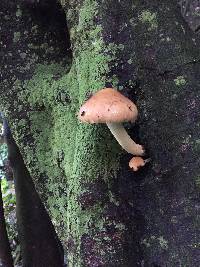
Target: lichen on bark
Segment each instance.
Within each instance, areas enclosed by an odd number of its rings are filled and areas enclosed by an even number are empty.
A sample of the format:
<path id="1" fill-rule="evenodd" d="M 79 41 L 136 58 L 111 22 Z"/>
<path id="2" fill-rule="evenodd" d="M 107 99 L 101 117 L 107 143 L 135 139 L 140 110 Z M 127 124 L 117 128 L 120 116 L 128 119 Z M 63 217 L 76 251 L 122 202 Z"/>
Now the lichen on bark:
<path id="1" fill-rule="evenodd" d="M 43 7 L 39 6 L 19 5 L 13 7 L 17 14 L 17 21 L 20 17 L 21 27 L 17 33 L 15 31 L 13 41 L 21 48 L 26 20 L 30 21 L 28 27 L 30 34 L 26 36 L 27 45 L 21 53 L 27 64 L 24 68 L 24 72 L 28 77 L 21 78 L 16 72 L 13 86 L 9 93 L 16 93 L 13 108 L 11 108 L 11 100 L 4 102 L 3 108 L 10 122 L 13 133 L 21 149 L 26 163 L 35 182 L 37 188 L 48 209 L 54 223 L 65 247 L 68 251 L 68 258 L 69 266 L 77 266 L 90 265 L 95 262 L 101 261 L 117 263 L 117 252 L 112 238 L 107 235 L 106 225 L 111 224 L 119 234 L 117 245 L 120 241 L 120 231 L 123 232 L 121 225 L 112 221 L 107 221 L 103 212 L 109 200 L 109 182 L 116 173 L 118 166 L 119 151 L 109 132 L 103 125 L 97 126 L 81 125 L 78 121 L 76 115 L 80 105 L 87 98 L 89 94 L 105 86 L 105 75 L 108 70 L 108 63 L 111 59 L 110 53 L 104 54 L 105 49 L 101 34 L 101 26 L 95 24 L 99 7 L 96 2 L 87 0 L 79 3 L 75 9 L 71 6 L 72 25 L 70 29 L 71 39 L 70 44 L 73 49 L 73 61 L 69 53 L 61 59 L 61 51 L 57 60 L 54 52 L 58 42 L 55 37 L 52 41 L 50 33 L 55 29 L 51 29 L 45 34 L 46 23 L 38 15 Z M 85 248 L 88 238 L 93 240 L 96 236 L 95 246 L 96 250 L 89 255 Z M 104 243 L 109 243 L 110 254 L 104 255 Z M 103 254 L 98 258 L 96 254 L 100 247 Z M 73 20 L 77 11 L 78 18 L 75 24 Z M 63 48 L 57 46 L 59 50 L 67 51 L 63 44 Z M 14 118 L 12 113 L 13 109 L 17 112 Z M 70 4 L 68 3 L 68 15 L 70 12 Z M 41 33 L 45 36 L 44 40 L 41 39 Z M 90 189 L 95 188 L 96 194 Z M 95 186 L 98 181 L 99 187 Z M 30 18 L 26 18 L 29 13 Z"/>
<path id="2" fill-rule="evenodd" d="M 198 221 L 195 217 L 197 192 L 199 180 L 198 156 L 199 152 L 198 137 L 199 118 L 198 111 L 199 95 L 198 70 L 199 62 L 198 37 L 188 29 L 181 18 L 177 4 L 166 0 L 158 5 L 148 1 L 103 1 L 81 0 L 60 1 L 62 6 L 54 1 L 31 4 L 16 2 L 8 5 L 4 0 L 1 9 L 1 25 L 4 34 L 3 43 L 2 72 L 3 80 L 0 88 L 2 95 L 1 106 L 8 118 L 14 135 L 38 190 L 49 212 L 68 255 L 69 266 L 158 266 L 195 265 L 197 260 L 195 246 Z M 130 98 L 137 101 L 140 113 L 139 123 L 134 129 L 132 125 L 126 125 L 131 136 L 136 133 L 136 139 L 140 138 L 153 162 L 138 174 L 133 174 L 128 168 L 129 155 L 123 153 L 104 125 L 85 125 L 78 122 L 76 114 L 80 106 L 90 94 L 105 86 L 115 86 Z M 183 219 L 186 234 L 176 233 Z M 187 240 L 187 233 L 191 234 L 192 240 Z M 173 234 L 168 231 L 169 226 Z"/>

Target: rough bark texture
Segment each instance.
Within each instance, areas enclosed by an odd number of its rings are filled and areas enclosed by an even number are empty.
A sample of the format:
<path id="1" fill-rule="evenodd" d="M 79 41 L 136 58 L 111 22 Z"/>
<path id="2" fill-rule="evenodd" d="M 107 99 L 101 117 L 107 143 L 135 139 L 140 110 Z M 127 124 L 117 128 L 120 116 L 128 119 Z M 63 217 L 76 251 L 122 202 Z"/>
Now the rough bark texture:
<path id="1" fill-rule="evenodd" d="M 2 196 L 1 187 L 1 182 L 0 184 L 0 266 L 5 267 L 13 267 L 13 262 L 12 257 L 11 250 L 7 233 L 5 220 L 4 216 L 4 212 Z"/>
<path id="2" fill-rule="evenodd" d="M 12 4 L 3 0 L 1 6 L 2 49 L 1 60 L 3 66 L 1 87 L 2 107 L 8 118 L 26 164 L 57 228 L 57 231 L 68 254 L 68 263 L 69 267 L 120 266 L 199 266 L 199 182 L 200 170 L 199 153 L 200 149 L 199 132 L 200 121 L 199 106 L 200 99 L 199 68 L 199 31 L 193 32 L 182 16 L 179 1 L 155 1 L 77 0 L 61 1 L 61 5 L 55 1 L 16 1 Z M 78 123 L 76 116 L 79 107 L 90 94 L 103 86 L 115 86 L 131 99 L 136 101 L 141 114 L 137 125 L 126 125 L 130 135 L 134 135 L 139 142 L 145 145 L 148 154 L 152 159 L 151 164 L 136 174 L 127 168 L 130 156 L 122 152 L 104 125 L 84 125 Z"/>
<path id="3" fill-rule="evenodd" d="M 4 134 L 7 146 L 8 146 L 8 158 L 13 171 L 15 185 L 16 199 L 16 212 L 19 235 L 21 252 L 22 252 L 22 257 L 23 267 L 37 267 L 41 266 L 56 267 L 62 267 L 64 263 L 64 257 L 61 244 L 59 242 L 50 219 L 35 189 L 33 182 L 23 161 L 23 159 L 9 129 L 7 124 L 4 119 Z"/>

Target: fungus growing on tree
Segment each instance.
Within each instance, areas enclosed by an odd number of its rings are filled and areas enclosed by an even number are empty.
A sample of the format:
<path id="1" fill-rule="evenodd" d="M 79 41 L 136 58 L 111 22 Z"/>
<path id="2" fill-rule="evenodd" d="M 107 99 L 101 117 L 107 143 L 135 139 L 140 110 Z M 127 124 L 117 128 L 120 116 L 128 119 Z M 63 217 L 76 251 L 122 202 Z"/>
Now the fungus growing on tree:
<path id="1" fill-rule="evenodd" d="M 138 111 L 136 105 L 130 100 L 124 96 L 116 90 L 111 88 L 106 88 L 99 91 L 89 98 L 80 108 L 78 117 L 80 121 L 93 124 L 94 123 L 106 123 L 111 132 L 123 149 L 130 153 L 134 155 L 143 155 L 145 151 L 144 150 L 143 146 L 135 143 L 130 137 L 124 128 L 122 124 L 124 122 L 133 122 L 137 119 Z"/>
<path id="2" fill-rule="evenodd" d="M 145 159 L 145 160 L 141 157 L 134 157 L 130 160 L 129 165 L 129 166 L 132 170 L 133 168 L 133 171 L 137 171 L 140 167 L 143 167 L 146 163 L 150 161 L 150 159 Z"/>

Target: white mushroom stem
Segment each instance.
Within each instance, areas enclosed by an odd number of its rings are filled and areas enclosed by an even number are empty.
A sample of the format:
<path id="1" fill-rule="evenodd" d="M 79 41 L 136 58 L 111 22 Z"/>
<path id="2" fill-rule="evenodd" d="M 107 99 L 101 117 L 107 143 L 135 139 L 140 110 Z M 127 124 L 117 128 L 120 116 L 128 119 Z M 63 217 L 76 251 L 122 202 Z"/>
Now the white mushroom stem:
<path id="1" fill-rule="evenodd" d="M 138 144 L 135 143 L 130 137 L 121 123 L 106 123 L 111 132 L 118 142 L 122 147 L 125 150 L 129 153 L 135 155 L 141 156 L 144 155 L 144 151 L 145 152 L 142 146 Z"/>

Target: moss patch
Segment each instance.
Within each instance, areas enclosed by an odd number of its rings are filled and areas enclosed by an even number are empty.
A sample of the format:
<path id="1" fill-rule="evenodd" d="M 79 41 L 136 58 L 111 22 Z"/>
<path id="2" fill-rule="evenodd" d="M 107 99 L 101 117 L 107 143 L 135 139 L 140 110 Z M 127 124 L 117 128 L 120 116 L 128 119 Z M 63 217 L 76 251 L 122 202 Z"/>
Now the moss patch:
<path id="1" fill-rule="evenodd" d="M 103 208 L 99 202 L 88 209 L 84 210 L 78 200 L 80 196 L 84 191 L 83 184 L 95 182 L 99 177 L 107 183 L 113 178 L 118 168 L 120 147 L 116 143 L 109 131 L 104 125 L 91 125 L 81 124 L 77 118 L 77 113 L 81 104 L 87 99 L 88 94 L 96 91 L 105 86 L 108 63 L 114 58 L 109 55 L 111 49 L 107 48 L 107 54 L 104 53 L 105 50 L 101 35 L 101 27 L 95 24 L 94 21 L 97 14 L 97 4 L 92 1 L 86 0 L 80 10 L 79 23 L 71 30 L 76 32 L 76 38 L 73 43 L 74 54 L 76 55 L 71 65 L 65 66 L 61 63 L 49 63 L 37 64 L 31 80 L 26 80 L 22 86 L 24 88 L 23 93 L 19 94 L 21 100 L 29 103 L 30 107 L 29 117 L 30 121 L 30 134 L 33 138 L 33 149 L 32 153 L 25 153 L 27 155 L 26 161 L 32 174 L 38 173 L 37 187 L 42 195 L 46 194 L 45 198 L 47 206 L 64 244 L 68 245 L 69 234 L 75 245 L 76 253 L 69 253 L 68 258 L 69 262 L 69 266 L 83 266 L 80 255 L 81 237 L 85 234 L 89 234 L 91 230 L 90 225 L 92 224 L 96 225 L 96 220 L 103 228 L 104 222 L 102 216 L 102 212 Z M 29 149 L 28 145 L 24 150 Z"/>
<path id="2" fill-rule="evenodd" d="M 177 76 L 176 79 L 174 79 L 175 84 L 179 87 L 182 86 L 184 86 L 186 83 L 187 82 L 184 76 Z"/>
<path id="3" fill-rule="evenodd" d="M 139 20 L 143 23 L 147 24 L 149 30 L 153 30 L 157 29 L 158 25 L 157 18 L 157 14 L 152 12 L 149 10 L 143 10 L 139 16 Z"/>

